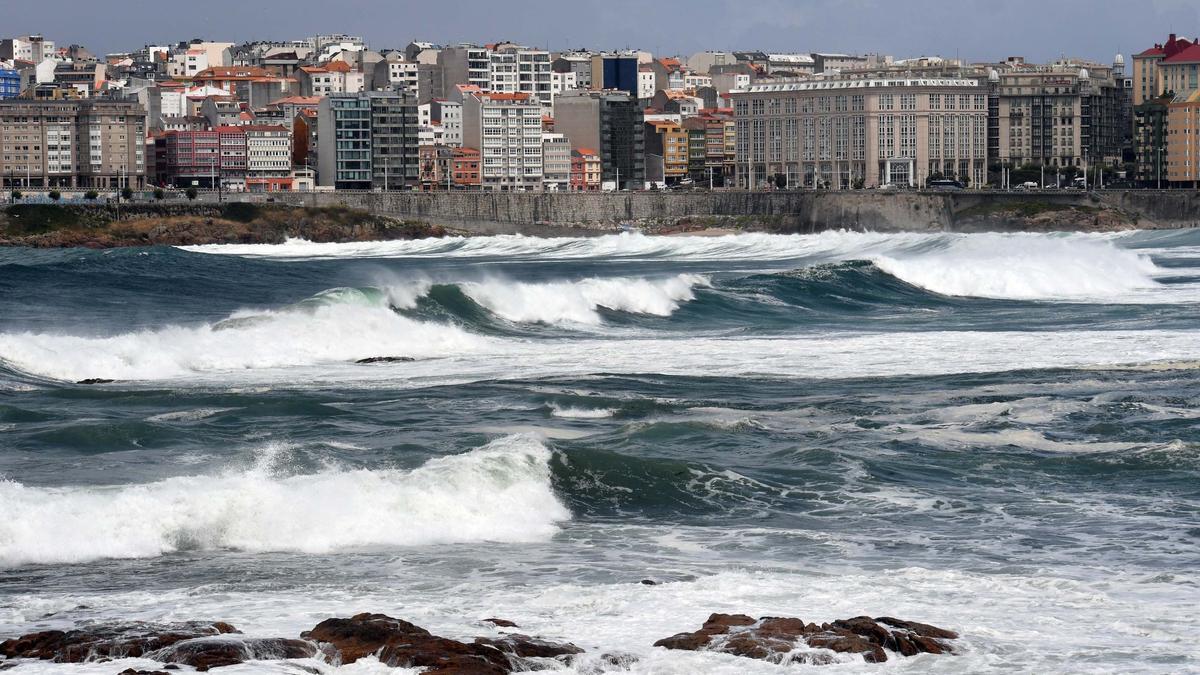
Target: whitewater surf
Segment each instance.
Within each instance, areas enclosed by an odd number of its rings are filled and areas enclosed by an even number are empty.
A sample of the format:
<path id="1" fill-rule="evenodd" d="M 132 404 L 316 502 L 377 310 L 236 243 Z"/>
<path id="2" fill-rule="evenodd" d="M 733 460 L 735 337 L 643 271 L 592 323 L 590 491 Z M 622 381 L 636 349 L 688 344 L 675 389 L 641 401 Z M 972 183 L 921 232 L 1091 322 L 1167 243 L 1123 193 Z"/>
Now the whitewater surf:
<path id="1" fill-rule="evenodd" d="M 1195 649 L 1200 493 L 1200 232 L 1105 234 L 822 234 L 653 237 L 634 234 L 552 239 L 506 236 L 383 242 L 52 251 L 0 250 L 0 577 L 0 637 L 124 621 L 229 620 L 250 639 L 298 635 L 323 618 L 381 611 L 457 640 L 503 633 L 481 619 L 503 616 L 530 634 L 579 645 L 585 657 L 541 664 L 576 673 L 775 673 L 796 670 L 727 654 L 663 650 L 654 640 L 698 627 L 712 613 L 799 617 L 819 623 L 859 615 L 907 617 L 957 631 L 955 656 L 927 654 L 873 665 L 839 655 L 828 669 L 852 672 L 1187 672 L 1200 670 Z M 232 665 L 227 672 L 394 672 L 370 659 L 342 668 L 315 657 Z M 15 673 L 105 673 L 162 667 L 145 658 L 83 664 L 19 661 Z"/>

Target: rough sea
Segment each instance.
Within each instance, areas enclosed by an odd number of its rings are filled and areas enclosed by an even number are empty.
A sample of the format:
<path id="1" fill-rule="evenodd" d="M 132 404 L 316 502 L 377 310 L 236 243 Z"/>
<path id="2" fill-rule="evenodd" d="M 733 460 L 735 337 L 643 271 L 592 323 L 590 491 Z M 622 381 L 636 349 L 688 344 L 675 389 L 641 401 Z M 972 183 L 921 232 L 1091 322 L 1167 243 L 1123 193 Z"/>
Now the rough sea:
<path id="1" fill-rule="evenodd" d="M 327 617 L 380 611 L 456 639 L 489 634 L 478 621 L 498 615 L 548 639 L 570 641 L 589 651 L 576 670 L 603 673 L 602 652 L 632 653 L 634 673 L 1200 673 L 1200 230 L 1110 234 L 825 234 L 547 239 L 512 236 L 387 242 L 87 250 L 0 249 L 0 638 L 106 620 L 224 620 L 255 637 L 293 637 Z M 959 631 L 959 654 L 788 668 L 714 653 L 668 652 L 651 643 L 696 628 L 714 611 L 793 617 L 819 622 L 865 614 L 898 616 Z M 126 667 L 154 669 L 150 660 L 76 665 L 23 661 L 11 672 L 112 675 Z M 299 673 L 294 664 L 259 662 L 221 669 L 223 673 Z M 336 672 L 398 672 L 367 659 Z M 413 359 L 360 365 L 372 356 Z"/>

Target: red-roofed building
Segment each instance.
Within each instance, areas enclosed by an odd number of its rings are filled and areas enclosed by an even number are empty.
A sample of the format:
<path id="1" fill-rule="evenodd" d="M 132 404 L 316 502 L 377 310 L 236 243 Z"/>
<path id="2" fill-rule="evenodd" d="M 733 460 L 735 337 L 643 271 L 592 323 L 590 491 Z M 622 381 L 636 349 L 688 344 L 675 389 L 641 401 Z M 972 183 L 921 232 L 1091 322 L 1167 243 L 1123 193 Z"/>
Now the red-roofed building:
<path id="1" fill-rule="evenodd" d="M 599 191 L 601 187 L 601 160 L 599 154 L 591 148 L 580 148 L 572 150 L 570 177 L 570 191 Z"/>
<path id="2" fill-rule="evenodd" d="M 1158 44 L 1133 56 L 1133 105 L 1138 106 L 1169 91 L 1179 94 L 1200 88 L 1200 82 L 1196 82 L 1193 78 L 1196 72 L 1196 64 L 1200 57 L 1200 50 L 1197 46 L 1200 40 L 1188 40 L 1171 34 L 1167 42 Z"/>
<path id="3" fill-rule="evenodd" d="M 352 69 L 345 61 L 333 61 L 325 65 L 301 67 L 296 74 L 296 78 L 299 84 L 299 94 L 303 96 L 324 96 L 337 93 L 358 93 L 364 91 L 365 85 L 365 77 L 363 72 Z"/>

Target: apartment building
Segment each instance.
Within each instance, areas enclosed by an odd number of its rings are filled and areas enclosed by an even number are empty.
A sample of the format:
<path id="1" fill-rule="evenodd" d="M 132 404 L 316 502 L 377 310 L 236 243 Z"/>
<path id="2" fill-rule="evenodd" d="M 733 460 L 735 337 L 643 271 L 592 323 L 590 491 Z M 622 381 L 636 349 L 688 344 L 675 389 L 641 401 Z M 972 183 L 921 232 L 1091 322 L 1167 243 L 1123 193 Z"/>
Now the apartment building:
<path id="1" fill-rule="evenodd" d="M 366 96 L 350 94 L 340 94 L 323 98 L 318 108 L 317 130 L 318 185 L 333 187 L 340 190 L 370 190 L 372 186 L 371 101 Z"/>
<path id="2" fill-rule="evenodd" d="M 572 155 L 570 143 L 564 134 L 550 133 L 542 133 L 542 140 L 543 189 L 549 191 L 569 191 L 571 182 L 570 180 Z"/>
<path id="3" fill-rule="evenodd" d="M 453 172 L 452 181 L 454 187 L 458 189 L 478 189 L 481 185 L 481 173 L 480 150 L 464 147 L 452 149 Z"/>
<path id="4" fill-rule="evenodd" d="M 551 71 L 562 75 L 569 75 L 574 77 L 575 87 L 566 87 L 563 91 L 572 88 L 592 89 L 592 53 L 584 51 L 560 53 L 551 63 Z"/>
<path id="5" fill-rule="evenodd" d="M 146 171 L 145 149 L 146 127 L 146 112 L 139 104 L 129 102 L 97 100 L 47 100 L 7 99 L 0 102 L 0 172 L 5 187 L 43 188 L 56 187 L 114 188 L 128 186 L 136 189 L 144 186 Z"/>
<path id="6" fill-rule="evenodd" d="M 21 92 L 21 77 L 20 72 L 15 69 L 0 67 L 0 100 L 8 99 L 17 97 Z"/>
<path id="7" fill-rule="evenodd" d="M 623 91 L 591 91 L 577 90 L 562 93 L 555 100 L 554 113 L 555 131 L 566 135 L 574 148 L 592 148 L 600 155 L 602 166 L 602 180 L 627 189 L 643 189 L 646 174 L 644 160 L 645 150 L 644 112 L 634 94 Z"/>
<path id="8" fill-rule="evenodd" d="M 1111 69 L 1095 64 L 1060 63 L 1047 66 L 1026 66 L 999 74 L 998 91 L 997 159 L 1004 163 L 1078 167 L 1100 163 L 1119 164 L 1122 159 L 1122 142 L 1128 122 L 1124 117 L 1124 89 L 1114 81 Z"/>
<path id="9" fill-rule="evenodd" d="M 417 98 L 413 92 L 388 91 L 384 92 L 370 92 L 362 95 L 369 101 L 371 118 L 370 135 L 372 178 L 372 184 L 375 189 L 393 190 L 417 188 L 419 181 L 418 152 L 420 141 Z"/>
<path id="10" fill-rule="evenodd" d="M 736 123 L 736 180 L 739 187 L 758 188 L 766 185 L 820 187 L 843 189 L 888 184 L 917 186 L 933 175 L 957 176 L 977 185 L 986 182 L 986 161 L 987 91 L 978 81 L 954 79 L 857 79 L 760 84 L 732 93 Z"/>
<path id="11" fill-rule="evenodd" d="M 596 151 L 589 148 L 579 148 L 572 150 L 570 176 L 570 190 L 575 191 L 600 191 L 602 184 L 601 160 Z"/>
<path id="12" fill-rule="evenodd" d="M 1194 188 L 1200 187 L 1200 90 L 1193 90 L 1185 94 L 1176 97 L 1168 106 L 1166 153 L 1167 178 L 1169 182 Z"/>
<path id="13" fill-rule="evenodd" d="M 301 67 L 297 72 L 296 76 L 299 86 L 299 92 L 301 96 L 325 96 L 334 94 L 363 92 L 365 85 L 364 73 L 354 69 L 347 63 L 343 61 L 333 61 L 323 66 L 311 66 Z"/>
<path id="14" fill-rule="evenodd" d="M 447 96 L 457 84 L 475 85 L 481 90 L 488 90 L 492 83 L 490 54 L 488 49 L 472 45 L 460 45 L 442 48 L 438 53 L 437 64 L 440 68 L 443 81 L 443 91 Z"/>
<path id="15" fill-rule="evenodd" d="M 668 184 L 676 184 L 688 175 L 689 147 L 688 133 L 679 122 L 663 120 L 645 122 L 646 180 L 653 182 L 664 182 Z"/>
<path id="16" fill-rule="evenodd" d="M 1200 88 L 1195 85 L 1188 86 L 1198 60 L 1197 46 L 1200 40 L 1187 40 L 1172 33 L 1165 43 L 1158 44 L 1133 56 L 1133 106 L 1139 106 L 1169 91 L 1179 94 L 1192 89 Z"/>
<path id="17" fill-rule="evenodd" d="M 480 176 L 482 189 L 497 191 L 536 191 L 542 189 L 543 174 L 542 151 L 542 106 L 530 95 L 524 92 L 508 93 L 476 92 L 465 96 L 463 106 L 463 141 L 465 146 L 479 149 L 481 156 Z"/>
<path id="18" fill-rule="evenodd" d="M 245 190 L 252 192 L 267 192 L 292 190 L 292 130 L 286 126 L 263 125 L 250 125 L 241 128 L 245 136 L 246 171 Z"/>
<path id="19" fill-rule="evenodd" d="M 57 58 L 57 47 L 54 41 L 45 39 L 42 35 L 28 35 L 0 40 L 0 60 L 13 61 L 18 60 L 33 63 L 39 63 L 47 59 Z"/>
<path id="20" fill-rule="evenodd" d="M 1169 183 L 1168 165 L 1168 146 L 1170 107 L 1174 100 L 1174 95 L 1167 93 L 1147 100 L 1134 108 L 1135 129 L 1134 133 L 1136 168 L 1136 178 L 1142 186 L 1160 188 Z"/>

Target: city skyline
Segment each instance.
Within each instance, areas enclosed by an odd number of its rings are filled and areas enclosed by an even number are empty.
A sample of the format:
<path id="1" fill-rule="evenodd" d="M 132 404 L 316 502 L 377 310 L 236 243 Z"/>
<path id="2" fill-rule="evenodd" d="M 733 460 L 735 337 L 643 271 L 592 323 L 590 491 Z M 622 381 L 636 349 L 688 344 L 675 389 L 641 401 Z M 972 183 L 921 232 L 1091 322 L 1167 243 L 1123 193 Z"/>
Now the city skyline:
<path id="1" fill-rule="evenodd" d="M 510 40 L 556 50 L 571 48 L 639 48 L 659 54 L 688 54 L 705 50 L 811 51 L 890 54 L 899 57 L 930 55 L 990 62 L 1018 54 L 1036 62 L 1067 56 L 1108 62 L 1116 52 L 1129 56 L 1159 41 L 1167 31 L 1193 38 L 1200 29 L 1200 7 L 1185 0 L 1146 0 L 1134 13 L 1126 3 L 1071 0 L 1050 6 L 1031 0 L 1017 0 L 1002 5 L 973 1 L 950 5 L 930 0 L 917 0 L 901 5 L 873 0 L 767 0 L 752 6 L 726 0 L 697 0 L 684 13 L 672 5 L 645 5 L 629 0 L 577 3 L 568 10 L 545 0 L 531 0 L 516 8 L 475 0 L 443 5 L 375 0 L 348 0 L 341 3 L 335 17 L 328 17 L 328 2 L 292 0 L 282 12 L 280 6 L 260 7 L 219 0 L 200 6 L 172 6 L 168 13 L 147 0 L 114 0 L 102 6 L 85 5 L 65 14 L 47 5 L 24 4 L 9 18 L 7 29 L 15 34 L 42 33 L 62 44 L 78 43 L 98 54 L 125 51 L 149 44 L 200 38 L 240 42 L 259 39 L 287 39 L 320 33 L 341 32 L 363 36 L 374 48 L 402 47 L 412 39 L 446 43 Z M 973 35 L 971 25 L 987 26 L 987 36 Z"/>

